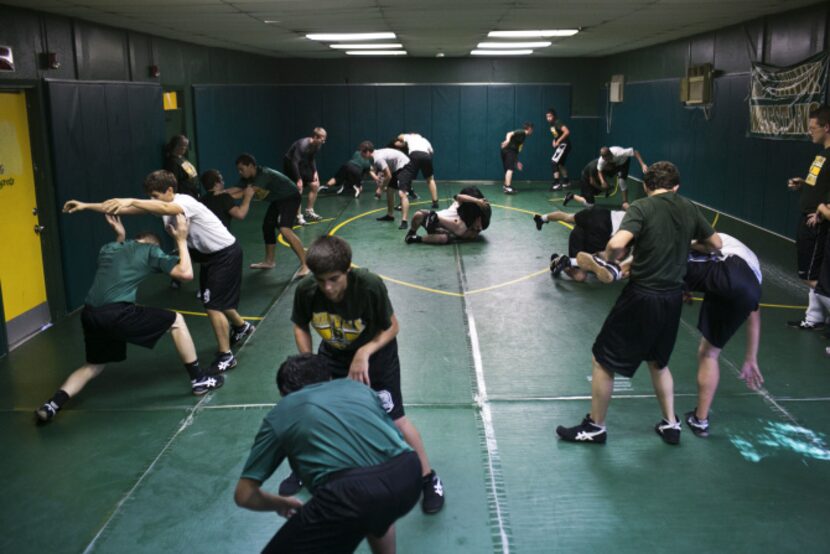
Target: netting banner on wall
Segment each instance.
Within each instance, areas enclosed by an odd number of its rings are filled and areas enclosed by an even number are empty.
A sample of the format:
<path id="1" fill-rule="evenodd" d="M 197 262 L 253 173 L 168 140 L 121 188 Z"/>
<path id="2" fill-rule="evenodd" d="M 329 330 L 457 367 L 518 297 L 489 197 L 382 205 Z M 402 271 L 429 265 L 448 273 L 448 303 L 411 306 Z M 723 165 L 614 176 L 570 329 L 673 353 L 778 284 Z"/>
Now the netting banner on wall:
<path id="1" fill-rule="evenodd" d="M 783 139 L 807 139 L 808 114 L 812 108 L 824 102 L 827 91 L 828 67 L 829 55 L 825 52 L 793 65 L 781 67 L 758 63 L 752 63 L 749 104 L 750 116 L 749 136 L 764 138 Z"/>

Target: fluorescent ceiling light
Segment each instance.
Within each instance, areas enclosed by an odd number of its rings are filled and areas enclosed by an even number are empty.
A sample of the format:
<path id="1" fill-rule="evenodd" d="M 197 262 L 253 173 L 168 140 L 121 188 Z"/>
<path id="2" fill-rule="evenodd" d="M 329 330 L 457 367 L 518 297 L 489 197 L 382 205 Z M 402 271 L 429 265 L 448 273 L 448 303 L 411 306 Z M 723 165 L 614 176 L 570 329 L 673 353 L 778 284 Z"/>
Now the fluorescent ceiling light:
<path id="1" fill-rule="evenodd" d="M 536 38 L 559 37 L 565 37 L 572 36 L 578 33 L 579 29 L 560 29 L 558 30 L 539 30 L 517 31 L 492 31 L 488 33 L 488 37 L 493 38 Z"/>
<path id="2" fill-rule="evenodd" d="M 403 50 L 355 50 L 353 51 L 346 51 L 346 55 L 353 55 L 358 56 L 362 55 L 367 56 L 382 56 L 407 55 L 407 51 Z"/>
<path id="3" fill-rule="evenodd" d="M 334 49 L 339 49 L 344 50 L 353 49 L 357 50 L 362 49 L 391 49 L 402 48 L 402 44 L 398 43 L 380 43 L 370 44 L 347 43 L 345 44 L 330 44 L 329 46 Z"/>
<path id="4" fill-rule="evenodd" d="M 471 55 L 486 56 L 497 56 L 502 55 L 506 56 L 529 55 L 533 53 L 532 49 L 501 50 L 491 49 L 475 49 L 470 52 Z"/>
<path id="5" fill-rule="evenodd" d="M 330 41 L 349 41 L 372 40 L 382 40 L 395 39 L 396 37 L 395 33 L 389 32 L 379 32 L 377 33 L 331 33 L 307 34 L 306 38 L 316 41 L 321 41 L 325 42 Z"/>
<path id="6" fill-rule="evenodd" d="M 269 24 L 278 24 L 282 22 L 279 20 L 264 20 L 264 23 Z"/>
<path id="7" fill-rule="evenodd" d="M 478 44 L 477 48 L 509 49 L 530 48 L 545 48 L 551 46 L 552 43 L 548 41 L 542 41 L 538 42 L 482 42 Z"/>

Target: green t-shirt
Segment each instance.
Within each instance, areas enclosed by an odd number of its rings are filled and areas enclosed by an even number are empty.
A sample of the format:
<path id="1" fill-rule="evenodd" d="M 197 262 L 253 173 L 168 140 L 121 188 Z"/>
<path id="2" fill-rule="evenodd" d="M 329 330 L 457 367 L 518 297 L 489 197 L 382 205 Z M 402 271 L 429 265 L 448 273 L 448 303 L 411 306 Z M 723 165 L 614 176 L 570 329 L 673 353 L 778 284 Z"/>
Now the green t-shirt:
<path id="1" fill-rule="evenodd" d="M 94 307 L 121 302 L 135 303 L 137 289 L 140 282 L 152 273 L 162 273 L 169 274 L 178 263 L 178 258 L 164 253 L 158 245 L 129 240 L 124 242 L 112 242 L 103 246 L 99 252 L 97 271 L 92 285 L 85 300 L 85 304 Z"/>
<path id="2" fill-rule="evenodd" d="M 291 321 L 302 327 L 312 326 L 329 347 L 348 356 L 373 339 L 382 331 L 390 327 L 393 310 L 386 288 L 381 278 L 365 269 L 353 269 L 347 274 L 348 283 L 343 299 L 337 303 L 328 300 L 318 286 L 313 275 L 309 275 L 298 284 L 295 294 Z"/>
<path id="3" fill-rule="evenodd" d="M 339 379 L 308 386 L 283 398 L 264 419 L 243 470 L 241 477 L 263 482 L 269 478 L 286 457 L 291 467 L 312 492 L 325 482 L 328 475 L 342 470 L 376 466 L 410 450 L 390 417 L 383 409 L 376 393 L 367 386 L 349 379 Z"/>
<path id="4" fill-rule="evenodd" d="M 277 201 L 298 196 L 300 194 L 296 184 L 290 178 L 279 172 L 270 168 L 263 166 L 257 166 L 257 170 L 256 175 L 252 178 L 247 179 L 241 178 L 239 182 L 238 186 L 243 188 L 252 185 L 269 191 L 269 195 L 265 198 L 270 201 Z"/>
<path id="5" fill-rule="evenodd" d="M 356 151 L 351 158 L 348 163 L 356 166 L 361 169 L 361 172 L 366 172 L 372 167 L 373 161 L 371 157 L 367 159 L 362 156 L 360 151 Z"/>
<path id="6" fill-rule="evenodd" d="M 634 258 L 631 270 L 630 281 L 647 288 L 662 291 L 682 288 L 687 266 L 687 257 L 692 240 L 704 240 L 710 237 L 715 231 L 692 202 L 672 192 L 668 192 L 640 199 L 632 202 L 621 223 L 620 230 L 630 231 L 634 236 Z"/>

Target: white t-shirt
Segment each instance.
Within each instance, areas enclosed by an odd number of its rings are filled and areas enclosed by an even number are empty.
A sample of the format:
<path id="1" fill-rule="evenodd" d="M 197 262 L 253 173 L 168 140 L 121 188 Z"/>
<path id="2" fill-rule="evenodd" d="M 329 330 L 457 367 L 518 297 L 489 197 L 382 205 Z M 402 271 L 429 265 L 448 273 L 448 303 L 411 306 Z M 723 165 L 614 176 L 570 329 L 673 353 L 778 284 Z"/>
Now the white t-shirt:
<path id="1" fill-rule="evenodd" d="M 408 156 L 399 150 L 392 148 L 384 148 L 375 150 L 372 154 L 375 168 L 380 172 L 385 170 L 388 167 L 393 174 L 406 165 L 410 161 Z"/>
<path id="2" fill-rule="evenodd" d="M 622 210 L 613 210 L 610 212 L 611 216 L 612 230 L 611 232 L 612 236 L 617 233 L 619 229 L 626 212 Z"/>
<path id="3" fill-rule="evenodd" d="M 231 246 L 236 240 L 235 238 L 215 215 L 203 204 L 191 196 L 183 194 L 175 194 L 173 203 L 181 207 L 189 224 L 189 230 L 187 241 L 189 247 L 203 254 L 210 254 Z M 165 224 L 175 224 L 175 216 L 162 216 Z"/>
<path id="4" fill-rule="evenodd" d="M 634 148 L 624 148 L 617 146 L 611 146 L 609 149 L 613 158 L 612 162 L 608 162 L 600 156 L 598 162 L 597 167 L 598 171 L 603 171 L 606 166 L 610 163 L 617 167 L 623 164 L 630 158 L 634 156 Z"/>
<path id="5" fill-rule="evenodd" d="M 424 152 L 431 154 L 434 152 L 429 141 L 425 138 L 418 134 L 412 134 L 404 134 L 403 136 L 404 142 L 408 145 L 409 152 L 413 152 L 417 151 Z"/>
<path id="6" fill-rule="evenodd" d="M 730 256 L 737 256 L 744 260 L 753 272 L 757 278 L 759 283 L 762 283 L 762 274 L 759 261 L 756 255 L 749 248 L 736 238 L 724 233 L 719 233 L 722 240 L 723 245 L 721 249 L 722 256 L 724 259 Z"/>

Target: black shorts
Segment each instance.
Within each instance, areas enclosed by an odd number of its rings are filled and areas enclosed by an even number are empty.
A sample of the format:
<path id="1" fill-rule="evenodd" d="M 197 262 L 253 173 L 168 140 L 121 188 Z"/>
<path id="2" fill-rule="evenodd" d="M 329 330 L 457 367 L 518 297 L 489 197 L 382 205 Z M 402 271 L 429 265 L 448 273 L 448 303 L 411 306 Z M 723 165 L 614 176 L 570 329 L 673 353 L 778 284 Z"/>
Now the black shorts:
<path id="1" fill-rule="evenodd" d="M 559 168 L 564 166 L 570 153 L 572 149 L 571 143 L 569 141 L 562 144 L 555 148 L 551 160 L 552 168 L 555 173 Z M 558 161 L 553 161 L 553 157 L 555 157 L 558 149 L 564 146 L 563 152 L 559 155 Z"/>
<path id="2" fill-rule="evenodd" d="M 314 168 L 310 165 L 302 163 L 299 164 L 299 174 L 295 169 L 293 164 L 289 158 L 284 158 L 283 163 L 283 173 L 296 183 L 297 183 L 301 178 L 304 184 L 309 184 L 313 181 L 314 173 Z"/>
<path id="3" fill-rule="evenodd" d="M 369 376 L 371 387 L 378 395 L 385 410 L 394 421 L 399 419 L 405 415 L 400 384 L 400 364 L 396 338 L 372 355 L 369 359 Z M 318 353 L 325 359 L 334 378 L 342 378 L 347 377 L 354 352 L 342 352 L 330 347 L 322 341 Z"/>
<path id="4" fill-rule="evenodd" d="M 628 179 L 631 162 L 630 156 L 622 165 L 616 165 L 612 166 L 610 170 L 602 172 L 610 178 L 615 175 L 619 176 L 619 178 L 623 180 Z"/>
<path id="5" fill-rule="evenodd" d="M 262 225 L 267 225 L 272 231 L 277 228 L 292 228 L 296 222 L 298 212 L 302 201 L 299 193 L 292 197 L 273 201 L 270 203 Z M 276 244 L 275 240 L 270 244 Z M 274 238 L 277 233 L 274 232 Z"/>
<path id="6" fill-rule="evenodd" d="M 754 273 L 744 260 L 736 256 L 731 256 L 722 261 L 690 261 L 687 265 L 687 272 L 684 280 L 691 291 L 704 292 L 704 298 L 699 315 L 698 328 L 706 340 L 717 348 L 722 349 L 752 312 L 758 309 L 761 293 L 761 286 Z"/>
<path id="7" fill-rule="evenodd" d="M 356 468 L 336 473 L 313 491 L 313 497 L 293 516 L 282 526 L 262 552 L 267 554 L 289 553 L 344 554 L 354 552 L 367 535 L 382 537 L 397 520 L 404 516 L 416 505 L 421 493 L 421 466 L 417 455 L 410 450 L 381 464 L 365 468 Z"/>
<path id="8" fill-rule="evenodd" d="M 401 184 L 400 177 L 406 167 L 404 166 L 392 174 L 392 177 L 386 185 L 389 189 L 394 189 L 405 194 L 412 192 L 412 178 L 405 185 Z"/>
<path id="9" fill-rule="evenodd" d="M 419 151 L 409 153 L 410 162 L 414 164 L 417 171 L 420 171 L 424 179 L 429 179 L 434 176 L 433 163 L 433 156 L 427 152 Z M 413 176 L 413 180 L 417 174 L 417 173 Z"/>
<path id="10" fill-rule="evenodd" d="M 201 297 L 205 308 L 211 310 L 221 310 L 236 309 L 239 303 L 242 275 L 243 253 L 238 241 L 231 245 L 214 253 L 202 254 L 200 263 L 201 269 L 199 277 Z"/>
<path id="11" fill-rule="evenodd" d="M 170 310 L 141 306 L 126 302 L 109 304 L 98 307 L 84 306 L 81 315 L 86 351 L 86 362 L 93 364 L 101 364 L 126 360 L 126 344 L 130 343 L 147 348 L 153 348 L 159 338 L 167 332 L 175 322 L 176 313 Z"/>
<path id="12" fill-rule="evenodd" d="M 362 177 L 363 171 L 358 167 L 350 163 L 344 163 L 338 170 L 334 178 L 337 185 L 344 184 L 354 187 L 362 187 Z"/>
<path id="13" fill-rule="evenodd" d="M 512 171 L 516 170 L 519 155 L 518 151 L 511 149 L 501 149 L 501 157 L 504 171 Z"/>
<path id="14" fill-rule="evenodd" d="M 611 235 L 612 228 L 611 213 L 608 209 L 596 206 L 579 211 L 575 215 L 575 225 L 569 236 L 569 257 L 575 257 L 580 252 L 594 253 L 604 250 Z"/>
<path id="15" fill-rule="evenodd" d="M 632 377 L 643 361 L 656 363 L 660 368 L 667 367 L 676 339 L 680 322 L 682 303 L 682 289 L 667 291 L 656 291 L 644 288 L 634 283 L 629 283 L 624 289 L 605 321 L 592 349 L 594 357 L 605 369 L 627 377 Z"/>
<path id="16" fill-rule="evenodd" d="M 582 178 L 580 181 L 580 195 L 584 197 L 588 205 L 593 206 L 595 203 L 595 195 L 598 189 L 591 185 L 588 179 L 583 172 Z M 594 181 L 598 183 L 598 180 Z"/>
<path id="17" fill-rule="evenodd" d="M 821 269 L 820 268 L 819 276 L 816 288 L 817 293 L 823 296 L 830 297 L 830 237 L 824 240 L 824 250 Z"/>
<path id="18" fill-rule="evenodd" d="M 809 214 L 802 214 L 798 227 L 796 237 L 796 243 L 798 270 L 798 277 L 803 280 L 811 281 L 819 279 L 828 232 L 828 222 L 824 221 L 814 227 L 807 227 L 806 220 Z"/>

